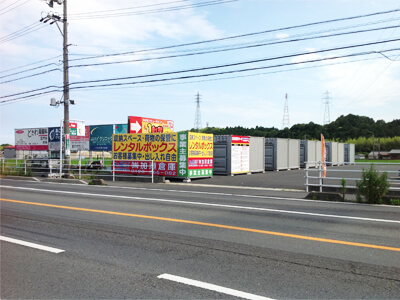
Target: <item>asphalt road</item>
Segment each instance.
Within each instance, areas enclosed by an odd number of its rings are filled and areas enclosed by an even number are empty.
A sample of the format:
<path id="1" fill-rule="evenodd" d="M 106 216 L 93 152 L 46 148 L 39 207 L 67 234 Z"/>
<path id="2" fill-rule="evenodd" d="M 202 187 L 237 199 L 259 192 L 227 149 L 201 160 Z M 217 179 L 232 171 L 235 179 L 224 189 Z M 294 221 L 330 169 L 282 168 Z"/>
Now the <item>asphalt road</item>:
<path id="1" fill-rule="evenodd" d="M 302 199 L 303 193 L 220 187 L 187 186 L 158 184 L 131 184 L 101 187 L 95 186 L 47 183 L 1 179 L 1 237 L 0 241 L 1 259 L 1 299 L 82 299 L 95 298 L 122 299 L 240 299 L 287 298 L 310 299 L 341 298 L 398 299 L 400 294 L 400 207 L 309 201 Z M 59 254 L 9 242 L 6 237 L 63 250 Z"/>

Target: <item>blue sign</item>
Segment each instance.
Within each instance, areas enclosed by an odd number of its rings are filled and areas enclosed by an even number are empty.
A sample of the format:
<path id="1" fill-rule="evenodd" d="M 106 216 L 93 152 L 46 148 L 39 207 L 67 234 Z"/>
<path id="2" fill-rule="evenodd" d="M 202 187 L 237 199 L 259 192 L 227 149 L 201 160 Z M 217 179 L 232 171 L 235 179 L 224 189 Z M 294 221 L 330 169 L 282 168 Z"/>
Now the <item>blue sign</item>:
<path id="1" fill-rule="evenodd" d="M 52 128 L 48 128 L 48 142 L 56 142 L 60 143 L 60 135 L 61 137 L 60 131 L 60 127 L 50 127 Z"/>
<path id="2" fill-rule="evenodd" d="M 112 145 L 113 125 L 99 125 L 97 126 L 90 126 L 90 134 L 89 138 L 90 144 L 90 148 L 89 146 L 90 151 L 112 151 Z"/>

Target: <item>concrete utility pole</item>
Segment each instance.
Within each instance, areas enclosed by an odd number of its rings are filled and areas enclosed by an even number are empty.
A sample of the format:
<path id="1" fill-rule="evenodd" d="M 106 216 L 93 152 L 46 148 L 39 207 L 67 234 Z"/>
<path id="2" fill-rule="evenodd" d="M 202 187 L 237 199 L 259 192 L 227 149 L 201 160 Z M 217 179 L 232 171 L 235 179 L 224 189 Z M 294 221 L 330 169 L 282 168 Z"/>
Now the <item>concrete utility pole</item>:
<path id="1" fill-rule="evenodd" d="M 70 153 L 69 118 L 69 105 L 75 103 L 69 97 L 69 84 L 68 45 L 68 33 L 67 10 L 67 0 L 46 0 L 47 4 L 53 9 L 54 3 L 56 3 L 63 6 L 63 18 L 54 13 L 50 13 L 46 16 L 41 18 L 40 22 L 46 23 L 50 21 L 49 25 L 56 23 L 57 26 L 60 32 L 63 37 L 63 79 L 64 83 L 63 88 L 63 101 L 57 101 L 53 98 L 50 105 L 53 106 L 57 106 L 61 103 L 65 104 L 64 105 L 64 137 L 65 141 L 64 146 L 64 153 L 63 157 L 64 161 L 63 165 L 60 165 L 60 170 L 63 166 L 68 173 L 71 165 Z M 61 22 L 59 21 L 63 22 L 63 30 L 62 32 L 57 22 Z M 61 138 L 62 141 L 62 135 Z"/>
<path id="2" fill-rule="evenodd" d="M 64 83 L 63 95 L 64 97 L 64 127 L 65 145 L 64 158 L 67 171 L 71 170 L 70 169 L 71 161 L 70 157 L 69 128 L 69 75 L 68 52 L 68 33 L 67 10 L 67 0 L 63 0 L 63 49 Z"/>

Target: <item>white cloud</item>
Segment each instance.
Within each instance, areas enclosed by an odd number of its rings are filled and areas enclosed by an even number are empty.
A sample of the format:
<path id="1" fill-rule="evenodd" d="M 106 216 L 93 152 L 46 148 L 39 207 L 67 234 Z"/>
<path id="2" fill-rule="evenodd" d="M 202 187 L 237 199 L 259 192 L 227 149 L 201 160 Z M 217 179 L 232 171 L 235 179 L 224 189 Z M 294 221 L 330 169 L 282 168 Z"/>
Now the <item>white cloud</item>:
<path id="1" fill-rule="evenodd" d="M 289 34 L 281 33 L 279 34 L 277 34 L 276 37 L 278 39 L 285 39 L 291 36 Z"/>

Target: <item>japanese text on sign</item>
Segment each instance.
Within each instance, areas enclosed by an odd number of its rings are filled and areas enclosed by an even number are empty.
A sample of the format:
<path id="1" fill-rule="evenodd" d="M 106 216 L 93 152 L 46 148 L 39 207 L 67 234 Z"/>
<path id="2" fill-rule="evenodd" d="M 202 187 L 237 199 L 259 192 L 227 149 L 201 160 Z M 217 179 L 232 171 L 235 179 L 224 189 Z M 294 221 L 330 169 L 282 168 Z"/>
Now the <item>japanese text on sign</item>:
<path id="1" fill-rule="evenodd" d="M 113 160 L 127 160 L 148 161 L 150 160 L 168 162 L 177 162 L 177 133 L 158 133 L 154 134 L 113 134 Z"/>

